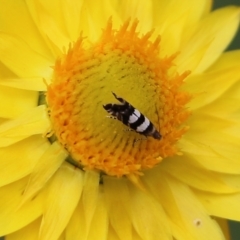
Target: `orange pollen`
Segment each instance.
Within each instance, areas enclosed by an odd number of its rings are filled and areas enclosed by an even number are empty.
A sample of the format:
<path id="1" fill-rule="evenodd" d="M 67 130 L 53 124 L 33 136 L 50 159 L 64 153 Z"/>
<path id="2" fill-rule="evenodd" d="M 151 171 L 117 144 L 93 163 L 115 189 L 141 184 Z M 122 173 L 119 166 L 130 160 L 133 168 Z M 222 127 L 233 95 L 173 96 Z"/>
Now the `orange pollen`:
<path id="1" fill-rule="evenodd" d="M 183 124 L 190 114 L 186 109 L 185 105 L 189 102 L 190 96 L 179 89 L 190 72 L 186 71 L 182 74 L 177 73 L 173 62 L 177 54 L 168 57 L 160 58 L 160 37 L 152 40 L 153 30 L 141 36 L 136 30 L 139 21 L 126 21 L 119 30 L 113 30 L 111 18 L 97 43 L 87 45 L 82 36 L 69 49 L 67 53 L 57 60 L 54 69 L 54 75 L 51 83 L 48 87 L 47 100 L 49 107 L 49 113 L 52 124 L 53 131 L 61 145 L 67 149 L 74 162 L 84 169 L 94 169 L 112 176 L 137 176 L 142 174 L 144 170 L 152 168 L 164 158 L 178 154 L 176 143 L 188 129 Z M 161 135 L 161 139 L 156 139 L 151 136 L 145 136 L 137 131 L 126 126 L 122 121 L 106 117 L 108 113 L 102 106 L 110 103 L 121 104 L 112 94 L 112 92 L 127 101 L 152 122 L 154 127 Z"/>

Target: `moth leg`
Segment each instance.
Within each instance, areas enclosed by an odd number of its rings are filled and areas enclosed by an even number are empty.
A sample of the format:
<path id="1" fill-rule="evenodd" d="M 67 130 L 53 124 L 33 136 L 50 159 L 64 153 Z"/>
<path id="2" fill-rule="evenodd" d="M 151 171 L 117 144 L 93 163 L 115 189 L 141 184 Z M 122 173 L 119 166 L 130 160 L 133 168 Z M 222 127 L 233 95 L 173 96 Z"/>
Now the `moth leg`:
<path id="1" fill-rule="evenodd" d="M 134 146 L 136 142 L 144 140 L 148 140 L 147 139 L 146 135 L 145 138 L 142 138 L 134 139 L 133 146 Z"/>
<path id="2" fill-rule="evenodd" d="M 129 128 L 125 129 L 122 131 L 135 131 L 133 129 Z"/>
<path id="3" fill-rule="evenodd" d="M 117 120 L 116 119 L 118 118 L 114 116 L 110 116 L 108 115 L 105 117 L 113 119 Z"/>

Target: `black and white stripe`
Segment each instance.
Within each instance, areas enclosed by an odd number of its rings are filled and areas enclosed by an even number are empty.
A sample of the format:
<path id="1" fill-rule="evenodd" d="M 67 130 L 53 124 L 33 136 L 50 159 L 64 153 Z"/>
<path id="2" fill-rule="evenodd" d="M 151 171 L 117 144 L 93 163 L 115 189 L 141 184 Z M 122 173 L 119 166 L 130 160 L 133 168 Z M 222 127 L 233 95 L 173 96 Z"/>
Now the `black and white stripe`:
<path id="1" fill-rule="evenodd" d="M 122 98 L 117 96 L 116 94 L 112 92 L 112 93 L 117 100 L 121 102 L 121 104 L 115 104 L 111 103 L 104 105 L 103 106 L 103 107 L 109 114 L 113 116 L 113 118 L 120 120 L 122 122 L 133 130 L 145 136 L 150 136 L 156 139 L 161 139 L 161 135 L 160 134 L 156 129 L 151 121 L 138 110 L 132 106 L 132 105 Z"/>

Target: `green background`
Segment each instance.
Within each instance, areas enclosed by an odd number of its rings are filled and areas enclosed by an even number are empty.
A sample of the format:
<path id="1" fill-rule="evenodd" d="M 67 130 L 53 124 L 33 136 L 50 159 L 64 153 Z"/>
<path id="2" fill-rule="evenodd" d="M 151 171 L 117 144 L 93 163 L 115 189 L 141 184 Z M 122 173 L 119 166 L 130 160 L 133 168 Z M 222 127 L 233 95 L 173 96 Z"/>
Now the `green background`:
<path id="1" fill-rule="evenodd" d="M 231 240 L 240 240 L 240 223 L 238 222 L 233 221 L 229 221 L 229 225 L 231 236 Z M 229 5 L 236 5 L 240 6 L 240 0 L 215 0 L 214 3 L 213 7 L 214 9 Z M 231 44 L 228 48 L 228 50 L 239 49 L 240 49 L 240 31 L 239 29 L 238 33 L 235 38 Z M 0 240 L 2 240 L 5 238 L 1 238 L 0 236 Z M 240 204 L 239 202 L 239 206 L 240 208 Z M 21 240 L 23 239 L 18 239 Z M 226 207 L 228 207 L 227 205 Z M 203 240 L 205 240 L 204 238 Z M 194 0 L 193 1 L 194 3 Z"/>

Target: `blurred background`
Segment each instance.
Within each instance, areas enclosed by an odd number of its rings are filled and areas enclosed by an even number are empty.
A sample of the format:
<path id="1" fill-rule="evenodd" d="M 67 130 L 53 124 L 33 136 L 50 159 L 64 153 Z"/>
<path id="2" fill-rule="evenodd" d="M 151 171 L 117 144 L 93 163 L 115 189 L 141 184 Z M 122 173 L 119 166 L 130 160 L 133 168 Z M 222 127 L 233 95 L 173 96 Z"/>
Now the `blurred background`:
<path id="1" fill-rule="evenodd" d="M 228 223 L 231 236 L 231 240 L 240 240 L 240 222 L 230 221 Z M 214 4 L 213 5 L 213 9 L 215 9 L 223 7 L 229 5 L 236 5 L 240 7 L 240 0 L 213 0 Z M 240 28 L 235 38 L 227 50 L 240 49 Z M 0 237 L 0 240 L 4 240 L 5 239 Z M 239 206 L 240 208 L 240 204 L 239 202 Z M 23 240 L 21 239 L 20 239 L 18 240 Z"/>

